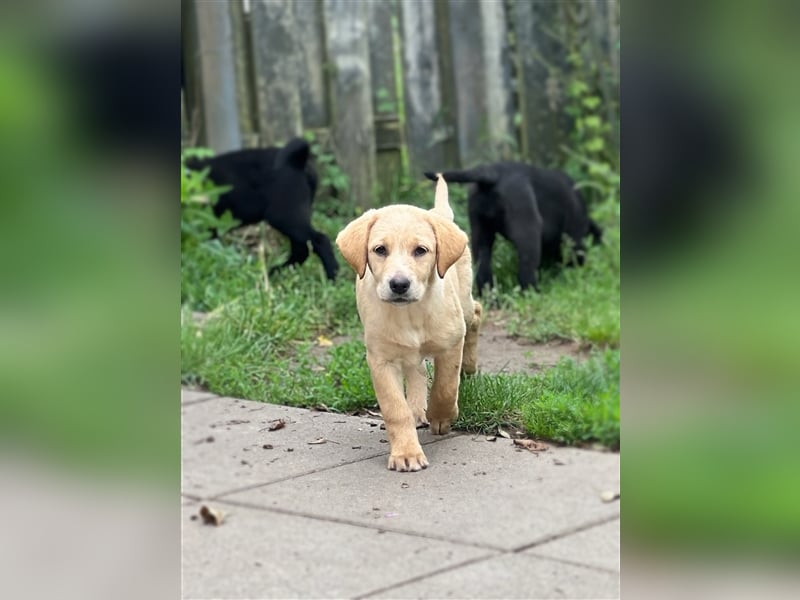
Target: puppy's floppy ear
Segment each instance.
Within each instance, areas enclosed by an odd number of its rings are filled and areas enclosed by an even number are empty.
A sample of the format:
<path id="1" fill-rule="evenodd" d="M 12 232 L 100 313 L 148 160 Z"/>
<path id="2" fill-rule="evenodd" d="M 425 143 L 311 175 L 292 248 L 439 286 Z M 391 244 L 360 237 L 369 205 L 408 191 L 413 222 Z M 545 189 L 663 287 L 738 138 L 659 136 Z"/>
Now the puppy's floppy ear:
<path id="1" fill-rule="evenodd" d="M 461 257 L 465 250 L 468 242 L 467 235 L 455 224 L 435 214 L 428 213 L 428 219 L 434 231 L 437 243 L 436 252 L 436 262 L 437 272 L 440 278 L 443 278 L 447 270 Z"/>
<path id="2" fill-rule="evenodd" d="M 336 243 L 345 259 L 353 268 L 361 279 L 365 276 L 368 254 L 367 244 L 370 231 L 377 217 L 376 209 L 370 209 L 361 216 L 348 224 L 337 236 Z"/>

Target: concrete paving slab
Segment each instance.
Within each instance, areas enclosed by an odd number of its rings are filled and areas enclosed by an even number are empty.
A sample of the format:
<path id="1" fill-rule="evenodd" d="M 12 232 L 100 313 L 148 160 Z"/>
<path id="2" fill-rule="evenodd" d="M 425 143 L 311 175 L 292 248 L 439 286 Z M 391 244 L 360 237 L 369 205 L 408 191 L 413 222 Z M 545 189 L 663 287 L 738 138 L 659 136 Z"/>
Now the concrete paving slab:
<path id="1" fill-rule="evenodd" d="M 594 599 L 619 598 L 619 575 L 520 554 L 506 554 L 460 567 L 398 587 L 394 587 L 365 597 L 401 599 L 405 598 L 512 599 L 589 598 Z"/>
<path id="2" fill-rule="evenodd" d="M 193 510 L 185 509 L 183 519 L 183 598 L 349 598 L 487 555 L 484 550 L 344 524 L 328 522 L 266 511 L 211 503 L 227 513 L 223 524 L 217 527 L 201 524 L 199 520 L 189 520 Z"/>
<path id="3" fill-rule="evenodd" d="M 181 388 L 181 405 L 188 405 L 207 400 L 216 397 L 213 393 L 205 391 L 200 391 Z"/>
<path id="4" fill-rule="evenodd" d="M 380 427 L 382 421 L 375 418 L 363 418 L 230 398 L 217 398 L 182 407 L 182 492 L 205 498 L 255 485 L 273 482 L 290 477 L 389 453 L 388 435 Z M 424 444 L 443 439 L 420 429 L 420 441 Z M 268 431 L 269 423 L 277 419 L 284 419 L 286 426 L 276 431 Z M 324 438 L 326 443 L 312 444 Z"/>
<path id="5" fill-rule="evenodd" d="M 617 519 L 534 547 L 526 551 L 526 554 L 547 558 L 559 559 L 568 562 L 620 572 L 620 521 Z"/>
<path id="6" fill-rule="evenodd" d="M 515 451 L 510 439 L 488 442 L 481 436 L 459 435 L 425 447 L 432 466 L 417 473 L 388 472 L 383 456 L 259 488 L 254 488 L 224 496 L 225 500 L 266 507 L 274 507 L 397 531 L 429 535 L 435 538 L 507 550 L 520 548 L 575 529 L 611 519 L 619 515 L 619 503 L 603 503 L 599 495 L 607 489 L 619 489 L 619 454 L 552 447 L 541 454 Z"/>

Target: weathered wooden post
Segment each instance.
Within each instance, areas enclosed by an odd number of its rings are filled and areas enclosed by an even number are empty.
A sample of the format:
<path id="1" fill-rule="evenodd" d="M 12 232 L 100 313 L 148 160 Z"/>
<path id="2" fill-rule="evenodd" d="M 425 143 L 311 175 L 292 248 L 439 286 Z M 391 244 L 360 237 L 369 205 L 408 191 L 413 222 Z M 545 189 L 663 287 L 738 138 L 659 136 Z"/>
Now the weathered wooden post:
<path id="1" fill-rule="evenodd" d="M 197 47 L 204 122 L 204 143 L 218 153 L 241 148 L 241 141 L 237 108 L 234 57 L 230 15 L 227 3 L 219 2 L 195 2 L 194 6 L 197 28 Z"/>
<path id="2" fill-rule="evenodd" d="M 396 24 L 398 12 L 398 3 L 393 1 L 386 2 L 369 2 L 369 33 L 370 65 L 376 151 L 376 179 L 381 195 L 378 200 L 384 203 L 391 200 L 389 193 L 396 188 L 396 181 L 404 169 L 405 143 L 403 125 L 403 100 L 398 95 L 398 81 L 401 76 L 397 71 L 398 62 L 395 55 Z"/>
<path id="3" fill-rule="evenodd" d="M 513 117 L 510 90 L 510 70 L 508 64 L 504 6 L 502 2 L 483 0 L 476 2 L 464 2 L 460 0 L 450 0 L 448 7 L 450 18 L 450 31 L 454 84 L 457 108 L 458 143 L 461 162 L 467 164 L 498 157 L 504 146 L 513 135 L 512 123 Z"/>
<path id="4" fill-rule="evenodd" d="M 454 166 L 455 157 L 451 151 L 451 142 L 455 136 L 451 120 L 453 111 L 448 111 L 443 99 L 444 84 L 440 65 L 438 35 L 442 30 L 438 23 L 441 13 L 437 14 L 435 3 L 405 3 L 400 4 L 401 11 L 405 112 L 408 152 L 412 176 L 418 176 L 422 171 Z"/>
<path id="5" fill-rule="evenodd" d="M 555 75 L 564 69 L 563 42 L 553 38 L 553 30 L 558 31 L 559 3 L 514 2 L 510 21 L 514 26 L 520 69 L 518 73 L 523 134 L 522 144 L 524 153 L 533 161 L 543 166 L 555 166 L 558 162 L 560 144 L 566 139 L 561 116 L 564 98 L 562 83 Z"/>
<path id="6" fill-rule="evenodd" d="M 298 45 L 301 57 L 300 76 L 298 81 L 303 125 L 304 129 L 317 129 L 327 127 L 329 122 L 327 79 L 325 69 L 326 58 L 325 54 L 324 27 L 321 2 L 300 0 L 294 2 L 294 17 L 296 32 L 296 39 L 301 41 Z"/>
<path id="7" fill-rule="evenodd" d="M 374 205 L 373 190 L 375 179 L 375 147 L 369 59 L 368 28 L 368 3 L 349 0 L 324 0 L 324 11 L 326 27 L 326 45 L 331 81 L 331 105 L 332 131 L 339 164 L 349 177 L 350 195 L 356 205 L 365 208 Z"/>
<path id="8" fill-rule="evenodd" d="M 256 85 L 258 123 L 262 146 L 281 144 L 302 132 L 302 113 L 298 82 L 302 74 L 302 57 L 295 27 L 293 0 L 253 0 L 251 10 L 253 54 Z"/>

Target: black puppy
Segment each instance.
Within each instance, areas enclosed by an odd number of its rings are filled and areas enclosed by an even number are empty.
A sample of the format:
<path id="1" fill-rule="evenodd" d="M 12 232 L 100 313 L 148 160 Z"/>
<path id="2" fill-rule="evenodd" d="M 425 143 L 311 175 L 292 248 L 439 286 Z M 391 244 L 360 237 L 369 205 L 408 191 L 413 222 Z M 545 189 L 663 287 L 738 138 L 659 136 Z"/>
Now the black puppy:
<path id="1" fill-rule="evenodd" d="M 447 183 L 474 183 L 468 201 L 473 257 L 477 264 L 476 279 L 479 292 L 493 284 L 491 258 L 495 235 L 500 234 L 514 244 L 518 254 L 518 280 L 522 288 L 532 287 L 538 291 L 537 272 L 540 266 L 556 265 L 562 263 L 562 242 L 565 235 L 573 244 L 575 261 L 583 265 L 585 254 L 584 238 L 591 235 L 595 243 L 601 242 L 602 231 L 599 226 L 589 218 L 585 201 L 574 188 L 574 183 L 565 173 L 514 162 L 501 162 L 468 170 L 442 172 Z M 435 181 L 435 173 L 425 172 L 426 177 Z"/>
<path id="2" fill-rule="evenodd" d="M 303 139 L 295 138 L 282 147 L 240 150 L 222 154 L 206 159 L 193 159 L 187 162 L 188 167 L 195 170 L 210 167 L 209 178 L 218 186 L 233 186 L 230 190 L 222 194 L 212 209 L 217 218 L 227 211 L 243 226 L 265 221 L 290 239 L 291 246 L 290 256 L 285 263 L 274 268 L 272 272 L 290 265 L 303 263 L 309 256 L 308 241 L 321 260 L 328 278 L 333 280 L 339 268 L 329 237 L 311 227 L 311 216 L 312 204 L 317 185 L 317 176 L 309 162 L 310 151 L 308 143 Z"/>

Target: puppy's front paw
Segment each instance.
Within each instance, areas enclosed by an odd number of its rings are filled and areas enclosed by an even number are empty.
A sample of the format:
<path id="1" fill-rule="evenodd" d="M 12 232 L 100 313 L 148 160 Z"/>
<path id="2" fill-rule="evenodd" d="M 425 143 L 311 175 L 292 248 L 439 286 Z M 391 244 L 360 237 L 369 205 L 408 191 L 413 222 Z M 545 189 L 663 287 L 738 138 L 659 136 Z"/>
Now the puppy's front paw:
<path id="1" fill-rule="evenodd" d="M 409 471 L 418 471 L 426 468 L 430 464 L 420 447 L 418 450 L 405 453 L 392 453 L 389 458 L 388 465 L 388 469 L 404 472 Z"/>
<path id="2" fill-rule="evenodd" d="M 414 410 L 412 411 L 414 415 L 415 419 L 415 426 L 417 429 L 424 428 L 428 427 L 429 423 L 425 410 L 421 409 L 422 410 Z"/>

